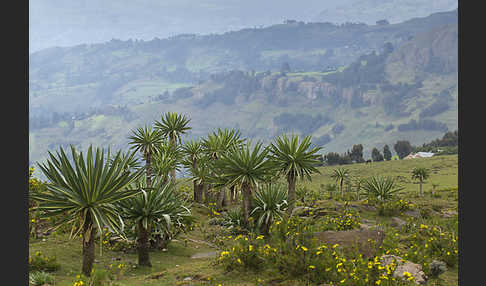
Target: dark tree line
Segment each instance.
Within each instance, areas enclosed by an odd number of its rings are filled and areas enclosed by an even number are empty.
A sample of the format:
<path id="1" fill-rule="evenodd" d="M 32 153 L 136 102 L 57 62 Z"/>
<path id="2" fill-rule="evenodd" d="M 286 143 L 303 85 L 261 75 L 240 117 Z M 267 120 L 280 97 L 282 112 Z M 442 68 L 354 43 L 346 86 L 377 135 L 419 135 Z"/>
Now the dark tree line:
<path id="1" fill-rule="evenodd" d="M 293 114 L 285 112 L 273 118 L 273 122 L 279 129 L 279 133 L 284 133 L 292 131 L 298 130 L 304 134 L 310 134 L 316 130 L 323 125 L 329 124 L 332 120 L 328 117 L 321 114 L 314 116 L 303 113 Z M 325 136 L 320 140 L 325 141 Z"/>
<path id="2" fill-rule="evenodd" d="M 420 130 L 441 131 L 446 132 L 448 129 L 447 125 L 444 123 L 436 121 L 432 119 L 424 119 L 422 118 L 417 121 L 415 119 L 411 119 L 408 123 L 398 125 L 398 131 L 409 131 Z"/>

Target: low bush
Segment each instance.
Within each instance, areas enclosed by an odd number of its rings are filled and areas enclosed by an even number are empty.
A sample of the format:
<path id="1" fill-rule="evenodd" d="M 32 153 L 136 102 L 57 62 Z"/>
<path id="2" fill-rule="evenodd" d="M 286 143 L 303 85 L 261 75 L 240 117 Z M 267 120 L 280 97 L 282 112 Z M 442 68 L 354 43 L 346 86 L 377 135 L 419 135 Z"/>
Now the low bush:
<path id="1" fill-rule="evenodd" d="M 216 264 L 222 265 L 228 271 L 248 271 L 259 272 L 265 269 L 271 269 L 278 272 L 284 277 L 293 279 L 297 278 L 308 283 L 318 284 L 327 283 L 345 285 L 413 285 L 413 281 L 404 281 L 393 277 L 393 272 L 397 264 L 393 263 L 387 266 L 383 266 L 378 255 L 371 260 L 364 259 L 357 251 L 345 252 L 339 248 L 338 244 L 333 245 L 319 244 L 313 239 L 313 229 L 306 220 L 292 217 L 288 220 L 278 221 L 271 227 L 269 236 L 239 236 L 234 239 L 238 242 L 231 248 L 221 252 Z"/>
<path id="2" fill-rule="evenodd" d="M 55 256 L 49 256 L 43 255 L 40 251 L 36 251 L 35 255 L 29 257 L 29 272 L 32 271 L 39 271 L 52 272 L 58 270 L 60 266 Z"/>
<path id="3" fill-rule="evenodd" d="M 54 285 L 54 277 L 49 273 L 42 271 L 37 271 L 29 273 L 29 285 L 32 286 L 37 286 Z"/>
<path id="4" fill-rule="evenodd" d="M 392 216 L 399 215 L 408 210 L 411 210 L 416 209 L 416 205 L 412 203 L 402 199 L 394 199 L 396 200 L 389 201 L 382 203 L 377 203 L 378 209 L 378 214 L 381 216 Z"/>

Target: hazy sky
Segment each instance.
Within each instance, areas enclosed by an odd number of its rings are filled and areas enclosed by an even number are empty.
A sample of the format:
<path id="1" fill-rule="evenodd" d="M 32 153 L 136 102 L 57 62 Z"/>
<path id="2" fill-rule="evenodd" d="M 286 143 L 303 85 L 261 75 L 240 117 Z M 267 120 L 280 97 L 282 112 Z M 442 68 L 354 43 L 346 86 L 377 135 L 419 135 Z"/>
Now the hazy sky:
<path id="1" fill-rule="evenodd" d="M 382 18 L 389 18 L 391 23 L 408 19 L 412 17 L 422 17 L 434 12 L 451 10 L 457 7 L 457 0 L 286 0 L 74 0 L 31 0 L 29 4 L 29 51 L 32 52 L 54 46 L 70 46 L 79 44 L 109 41 L 113 38 L 125 40 L 130 38 L 135 39 L 151 40 L 155 37 L 163 38 L 182 33 L 193 33 L 200 34 L 219 33 L 249 27 L 282 23 L 286 19 L 294 19 L 304 21 L 326 21 L 337 23 L 348 21 L 372 24 Z M 399 6 L 400 13 L 391 13 Z"/>

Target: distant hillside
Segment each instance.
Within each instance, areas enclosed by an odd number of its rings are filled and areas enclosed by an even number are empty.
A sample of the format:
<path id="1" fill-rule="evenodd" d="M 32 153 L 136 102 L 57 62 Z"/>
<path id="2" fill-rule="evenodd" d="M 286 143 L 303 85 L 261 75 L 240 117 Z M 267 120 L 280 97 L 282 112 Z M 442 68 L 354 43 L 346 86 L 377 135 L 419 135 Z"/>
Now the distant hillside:
<path id="1" fill-rule="evenodd" d="M 129 41 L 113 40 L 103 44 L 83 45 L 67 48 L 51 48 L 31 54 L 29 58 L 29 88 L 31 112 L 34 114 L 48 110 L 60 112 L 84 112 L 91 108 L 98 108 L 108 104 L 130 104 L 143 102 L 147 97 L 168 91 L 209 78 L 209 74 L 237 69 L 249 71 L 278 71 L 283 63 L 289 63 L 293 70 L 312 71 L 324 71 L 331 67 L 336 67 L 348 65 L 362 54 L 380 50 L 386 41 L 396 47 L 418 33 L 448 24 L 457 23 L 457 11 L 435 14 L 425 18 L 384 26 L 357 24 L 334 25 L 329 23 L 306 23 L 292 22 L 260 29 L 248 29 L 217 35 L 198 36 L 194 35 L 186 35 L 165 39 L 155 39 L 151 41 Z"/>
<path id="2" fill-rule="evenodd" d="M 66 47 L 86 43 L 99 43 L 108 41 L 114 38 L 123 40 L 134 39 L 151 40 L 155 37 L 164 38 L 178 34 L 192 33 L 201 34 L 220 33 L 252 27 L 266 26 L 281 23 L 286 19 L 294 19 L 307 22 L 329 22 L 333 23 L 358 22 L 372 24 L 381 19 L 389 19 L 393 24 L 417 17 L 424 17 L 432 13 L 457 9 L 457 0 L 382 0 L 347 0 L 333 1 L 311 0 L 267 0 L 263 1 L 253 0 L 166 0 L 162 1 L 148 0 L 133 0 L 129 1 L 111 0 L 100 1 L 90 0 L 67 1 L 63 0 L 50 0 L 48 1 L 29 1 L 29 52 L 34 52 L 47 48 L 58 46 Z M 316 17 L 321 10 L 320 16 Z"/>
<path id="3" fill-rule="evenodd" d="M 324 9 L 318 15 L 314 17 L 313 21 L 326 21 L 335 23 L 352 22 L 361 22 L 369 24 L 373 24 L 380 20 L 386 20 L 390 23 L 398 23 L 413 18 L 424 17 L 432 13 L 437 13 L 443 11 L 448 11 L 458 8 L 458 0 L 433 0 L 429 1 L 415 0 L 374 0 L 346 1 L 338 1 L 332 8 Z"/>
<path id="4" fill-rule="evenodd" d="M 144 42 L 113 41 L 106 44 L 47 50 L 31 55 L 29 155 L 31 162 L 44 159 L 46 152 L 62 145 L 73 144 L 85 149 L 90 143 L 126 149 L 130 130 L 158 119 L 163 112 L 170 111 L 185 113 L 191 118 L 192 129 L 188 137 L 205 136 L 211 129 L 219 127 L 238 127 L 244 136 L 268 141 L 281 132 L 295 132 L 301 134 L 312 134 L 314 143 L 324 146 L 323 152 L 344 152 L 355 144 L 363 144 L 365 156 L 374 148 L 405 139 L 417 146 L 440 136 L 446 131 L 457 129 L 457 12 L 453 11 L 429 22 L 429 28 L 420 30 L 409 22 L 407 28 L 398 24 L 385 27 L 358 25 L 304 24 L 292 23 L 254 31 L 247 30 L 209 37 L 188 37 Z M 332 59 L 316 62 L 311 59 L 323 56 L 315 51 L 327 42 L 308 37 L 314 31 L 337 41 L 327 44 L 324 49 L 335 46 Z M 251 59 L 236 56 L 247 37 L 246 46 L 254 45 L 253 53 L 260 53 L 260 60 L 252 60 L 265 68 L 251 70 Z M 365 51 L 358 55 L 348 54 L 348 60 L 344 61 L 345 46 L 358 38 L 350 35 L 360 35 L 363 45 L 355 49 Z M 284 31 L 298 38 L 298 43 L 279 42 L 278 34 L 269 33 L 271 29 Z M 190 64 L 207 56 L 211 50 L 214 64 Z M 393 43 L 384 39 L 393 35 L 401 39 Z M 228 53 L 215 53 L 218 48 L 224 47 Z M 273 62 L 274 55 L 288 55 Z M 185 48 L 184 56 L 177 58 L 180 49 Z M 369 48 L 376 44 L 376 51 Z"/>

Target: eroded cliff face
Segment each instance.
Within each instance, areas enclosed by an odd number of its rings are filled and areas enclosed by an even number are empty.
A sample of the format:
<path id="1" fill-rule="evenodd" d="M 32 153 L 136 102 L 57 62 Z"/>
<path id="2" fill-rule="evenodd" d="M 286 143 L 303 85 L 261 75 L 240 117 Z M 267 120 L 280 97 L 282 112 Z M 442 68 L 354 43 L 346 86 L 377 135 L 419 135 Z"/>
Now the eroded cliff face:
<path id="1" fill-rule="evenodd" d="M 413 81 L 417 76 L 421 76 L 425 72 L 440 74 L 447 74 L 457 72 L 458 68 L 458 28 L 457 24 L 450 24 L 418 35 L 414 38 L 405 43 L 391 54 L 387 59 L 386 68 L 387 79 L 392 83 Z"/>

